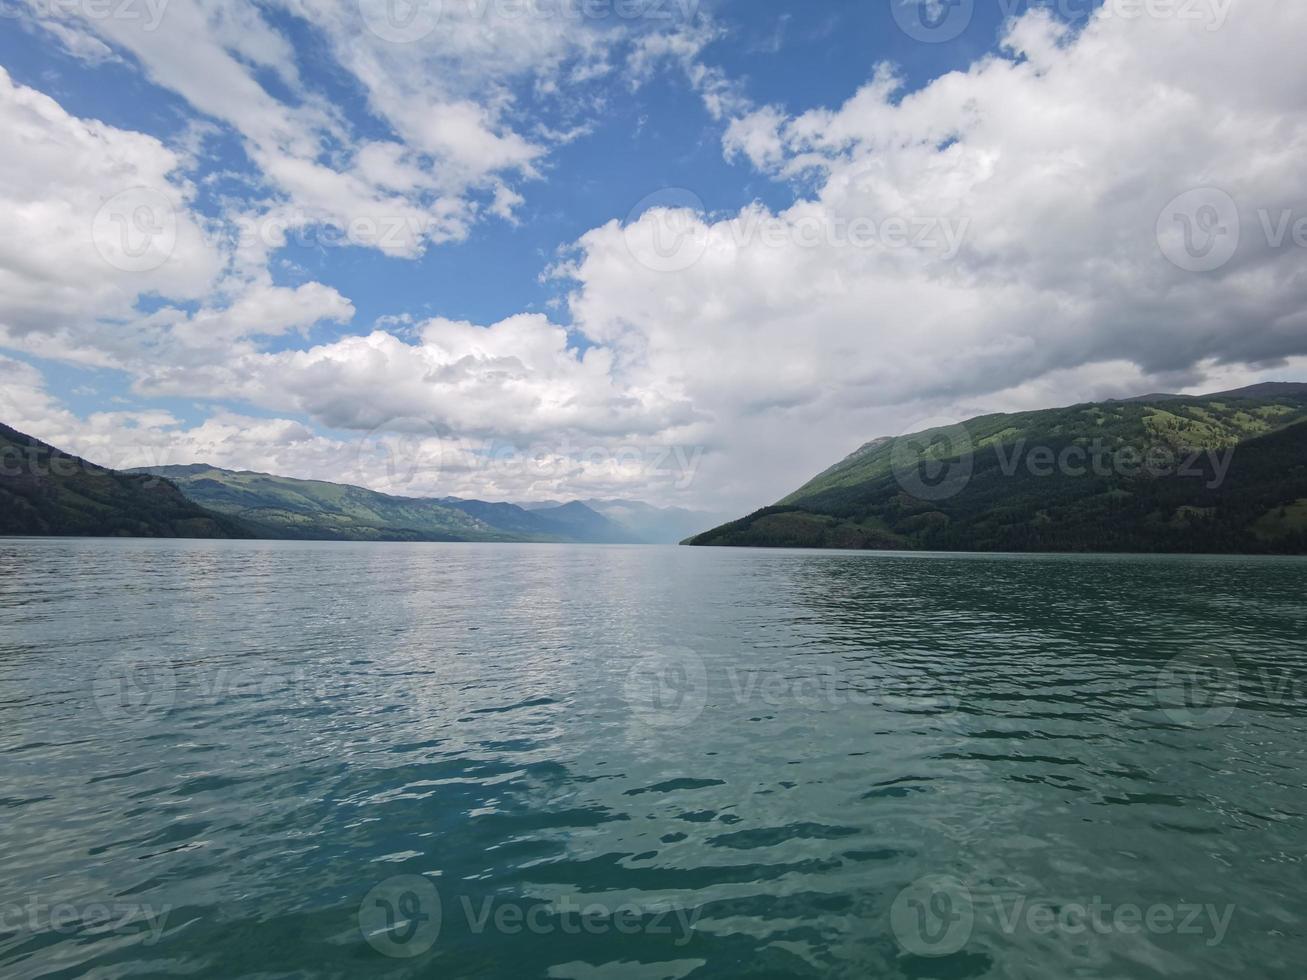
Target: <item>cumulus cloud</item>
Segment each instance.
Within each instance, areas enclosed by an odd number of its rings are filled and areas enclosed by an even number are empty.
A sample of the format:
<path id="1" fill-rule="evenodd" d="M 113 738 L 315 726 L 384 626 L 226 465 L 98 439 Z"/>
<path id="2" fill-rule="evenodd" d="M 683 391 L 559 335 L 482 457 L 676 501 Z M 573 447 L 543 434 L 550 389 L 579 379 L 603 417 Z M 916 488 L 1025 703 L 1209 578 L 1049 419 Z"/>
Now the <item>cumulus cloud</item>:
<path id="1" fill-rule="evenodd" d="M 334 288 L 315 282 L 291 288 L 260 284 L 250 287 L 223 309 L 203 308 L 174 326 L 173 334 L 182 343 L 193 348 L 214 347 L 229 353 L 233 342 L 252 336 L 269 337 L 295 330 L 303 331 L 326 320 L 345 324 L 354 318 L 354 306 Z"/>
<path id="2" fill-rule="evenodd" d="M 293 287 L 274 286 L 263 262 L 242 260 L 236 243 L 213 234 L 209 220 L 195 209 L 195 186 L 186 177 L 184 155 L 151 136 L 72 116 L 48 96 L 18 84 L 0 67 L 0 123 L 9 141 L 0 161 L 0 344 L 71 362 L 138 372 L 159 361 L 186 363 L 254 347 L 246 340 L 306 329 L 321 321 L 348 322 L 355 312 L 351 303 L 333 288 L 312 281 Z M 141 297 L 155 298 L 153 312 L 141 312 Z"/>
<path id="3" fill-rule="evenodd" d="M 75 354 L 74 345 L 56 339 L 94 316 L 129 317 L 140 294 L 152 293 L 189 301 L 209 294 L 224 266 L 223 257 L 206 243 L 201 225 L 188 208 L 193 189 L 176 176 L 182 162 L 178 154 L 153 137 L 74 117 L 47 96 L 18 84 L 0 67 L 0 128 L 5 132 L 6 150 L 0 157 L 0 332 L 11 341 L 36 333 L 54 335 L 50 346 Z M 158 213 L 161 241 L 166 231 L 169 252 L 155 257 L 143 251 L 134 267 L 131 256 L 110 250 L 127 237 L 138 245 L 149 244 L 132 222 L 136 204 L 153 204 Z M 131 195 L 141 188 L 148 189 L 138 202 Z M 104 355 L 88 350 L 85 357 L 103 359 Z"/>
<path id="4" fill-rule="evenodd" d="M 44 379 L 39 371 L 31 365 L 0 354 L 0 410 L 4 423 L 29 434 L 36 428 L 57 434 L 61 433 L 70 434 L 77 421 L 46 389 Z"/>
<path id="5" fill-rule="evenodd" d="M 622 371 L 611 351 L 595 346 L 583 352 L 570 346 L 566 329 L 530 313 L 485 326 L 436 318 L 417 325 L 414 343 L 382 330 L 303 350 L 256 352 L 195 365 L 162 364 L 144 371 L 136 389 L 143 394 L 235 397 L 273 410 L 303 412 L 331 428 L 367 431 L 398 418 L 420 419 L 428 431 L 523 442 L 550 436 L 652 438 L 696 420 L 692 405 L 665 386 L 622 382 Z"/>

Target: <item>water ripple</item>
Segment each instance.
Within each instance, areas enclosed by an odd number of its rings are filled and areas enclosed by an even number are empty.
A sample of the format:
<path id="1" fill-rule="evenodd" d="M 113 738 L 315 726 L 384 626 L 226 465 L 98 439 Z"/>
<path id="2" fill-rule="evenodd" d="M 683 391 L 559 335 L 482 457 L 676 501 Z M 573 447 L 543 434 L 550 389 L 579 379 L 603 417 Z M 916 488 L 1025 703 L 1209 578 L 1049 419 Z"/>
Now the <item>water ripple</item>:
<path id="1" fill-rule="evenodd" d="M 1297 978 L 1307 950 L 1301 883 L 1307 845 L 1303 752 L 1307 562 L 1277 559 L 855 555 L 620 548 L 193 542 L 0 540 L 0 855 L 0 970 L 5 976 L 396 977 L 1091 977 L 1244 976 Z"/>

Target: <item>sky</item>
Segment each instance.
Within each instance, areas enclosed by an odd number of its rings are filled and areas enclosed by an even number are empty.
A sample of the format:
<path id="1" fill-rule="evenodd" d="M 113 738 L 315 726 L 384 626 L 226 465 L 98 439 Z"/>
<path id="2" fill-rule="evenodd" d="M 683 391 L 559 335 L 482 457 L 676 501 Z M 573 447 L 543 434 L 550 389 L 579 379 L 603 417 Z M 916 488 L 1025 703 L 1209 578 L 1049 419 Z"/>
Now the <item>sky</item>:
<path id="1" fill-rule="evenodd" d="M 1307 5 L 1290 0 L 487 0 L 0 0 L 0 421 L 107 466 L 199 463 L 358 484 L 393 493 L 505 500 L 627 498 L 736 514 L 773 502 L 867 441 L 971 417 L 1157 391 L 1198 392 L 1307 376 Z"/>

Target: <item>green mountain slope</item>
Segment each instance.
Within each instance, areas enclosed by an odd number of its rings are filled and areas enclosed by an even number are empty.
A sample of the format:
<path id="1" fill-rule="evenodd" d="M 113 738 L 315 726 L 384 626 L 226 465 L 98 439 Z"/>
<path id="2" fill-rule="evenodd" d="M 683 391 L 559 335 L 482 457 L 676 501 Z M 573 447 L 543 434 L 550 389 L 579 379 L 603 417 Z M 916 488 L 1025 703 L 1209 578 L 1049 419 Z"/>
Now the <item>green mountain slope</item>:
<path id="1" fill-rule="evenodd" d="M 1025 413 L 983 416 L 960 426 L 871 442 L 775 505 L 690 540 L 697 545 L 998 551 L 1307 552 L 1307 385 L 1261 386 L 1251 390 L 1203 397 L 1158 396 Z"/>
<path id="2" fill-rule="evenodd" d="M 250 528 L 230 517 L 208 511 L 189 500 L 169 481 L 153 476 L 112 471 L 66 453 L 0 423 L 0 535 L 29 535 L 215 538 L 247 538 L 255 536 Z"/>
<path id="3" fill-rule="evenodd" d="M 512 542 L 580 542 L 629 540 L 622 530 L 591 511 L 592 522 L 561 518 L 552 512 L 532 513 L 510 504 L 495 504 L 451 498 L 441 500 L 392 496 L 353 486 L 226 470 L 202 464 L 183 466 L 157 467 L 142 471 L 162 476 L 176 483 L 187 497 L 206 508 L 241 519 L 267 537 L 324 540 Z"/>

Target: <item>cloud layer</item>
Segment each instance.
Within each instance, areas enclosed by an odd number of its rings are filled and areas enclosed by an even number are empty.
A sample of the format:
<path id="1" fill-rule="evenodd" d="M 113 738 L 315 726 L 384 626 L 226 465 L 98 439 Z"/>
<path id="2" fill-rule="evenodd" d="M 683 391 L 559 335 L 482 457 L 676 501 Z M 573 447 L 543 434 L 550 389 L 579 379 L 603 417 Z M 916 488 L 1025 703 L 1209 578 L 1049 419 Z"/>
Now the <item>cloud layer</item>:
<path id="1" fill-rule="evenodd" d="M 534 313 L 482 325 L 432 318 L 402 329 L 354 324 L 354 304 L 329 284 L 276 285 L 268 267 L 276 246 L 206 234 L 219 217 L 201 207 L 188 149 L 70 115 L 51 100 L 0 75 L 0 120 L 19 148 L 1 164 L 5 253 L 0 258 L 0 344 L 34 354 L 120 368 L 142 394 L 225 400 L 285 418 L 269 423 L 221 413 L 197 429 L 137 424 L 198 460 L 337 475 L 378 439 L 426 439 L 447 464 L 417 482 L 447 492 L 511 495 L 580 496 L 597 489 L 740 508 L 769 502 L 866 439 L 905 430 L 921 419 L 1166 389 L 1221 387 L 1297 369 L 1307 354 L 1307 204 L 1307 65 L 1295 49 L 1307 32 L 1307 8 L 1237 0 L 1215 22 L 1173 16 L 1117 17 L 1104 9 L 1073 28 L 1038 10 L 1010 22 L 1000 50 L 912 92 L 886 64 L 842 105 L 793 115 L 782 105 L 752 106 L 740 85 L 702 60 L 719 27 L 498 22 L 488 31 L 474 6 L 454 5 L 445 29 L 415 43 L 392 43 L 366 30 L 367 4 L 313 4 L 312 23 L 388 132 L 364 137 L 302 78 L 282 36 L 255 7 L 176 4 L 156 33 L 71 21 L 60 26 L 138 59 L 149 77 L 236 133 L 273 193 L 238 210 L 289 225 L 399 218 L 398 256 L 462 237 L 485 216 L 511 217 L 564 135 L 532 126 L 521 110 L 533 99 L 574 100 L 576 125 L 591 124 L 577 91 L 598 74 L 641 80 L 668 66 L 691 83 L 720 127 L 725 155 L 795 190 L 791 207 L 708 214 L 692 189 L 656 193 L 641 216 L 592 228 L 548 272 L 570 288 L 568 325 Z M 169 261 L 142 272 L 104 262 L 91 219 L 115 193 L 136 186 L 158 192 L 176 223 Z M 501 447 L 546 445 L 557 466 L 489 473 L 483 462 Z M 284 343 L 322 320 L 350 325 L 347 337 L 323 344 Z M 673 447 L 698 460 L 692 482 L 647 461 Z M 55 405 L 47 423 L 31 419 L 36 435 L 75 435 Z M 393 484 L 395 463 L 375 462 L 359 479 Z M 586 470 L 584 451 L 641 463 Z M 262 71 L 298 98 L 274 99 L 256 79 Z M 286 1 L 280 13 L 308 20 L 310 9 Z M 107 434 L 123 420 L 89 420 Z M 143 313 L 138 296 L 163 297 Z"/>

